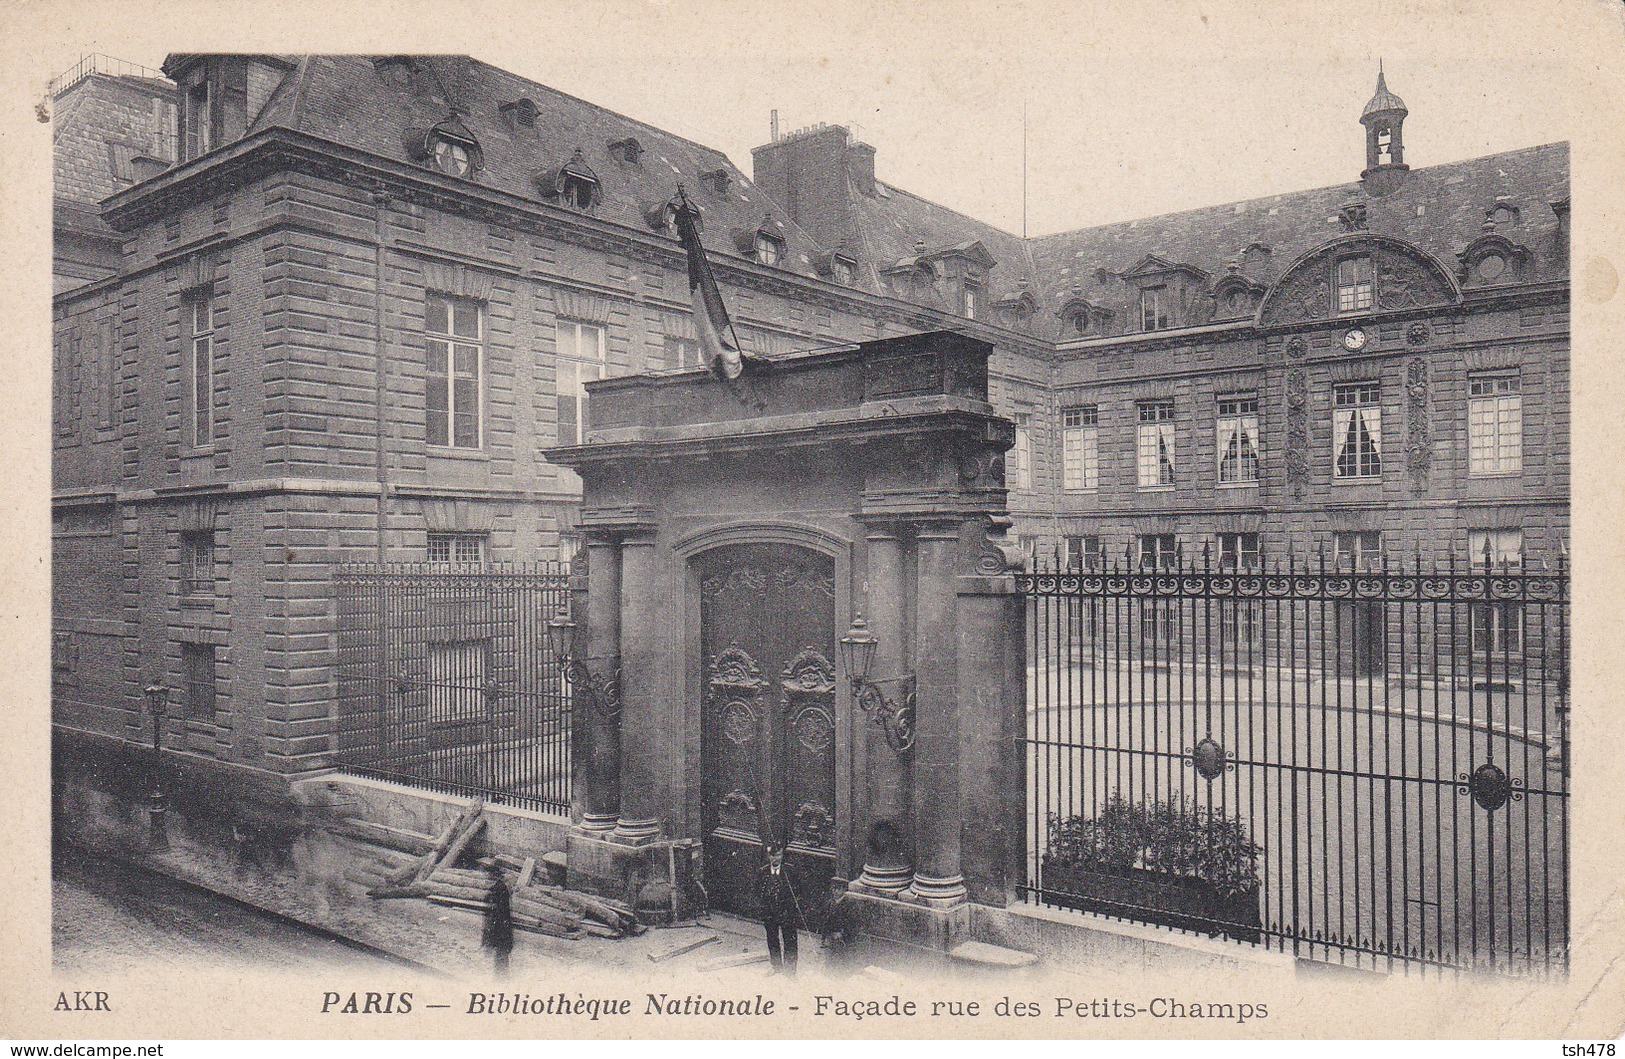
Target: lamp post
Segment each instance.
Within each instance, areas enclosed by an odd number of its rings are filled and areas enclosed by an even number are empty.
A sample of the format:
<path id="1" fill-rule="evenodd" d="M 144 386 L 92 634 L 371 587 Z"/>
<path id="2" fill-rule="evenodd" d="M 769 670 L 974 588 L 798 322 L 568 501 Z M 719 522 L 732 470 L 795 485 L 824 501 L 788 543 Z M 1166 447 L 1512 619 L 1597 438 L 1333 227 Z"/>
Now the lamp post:
<path id="1" fill-rule="evenodd" d="M 855 614 L 848 632 L 839 641 L 843 666 L 853 689 L 854 703 L 882 728 L 888 745 L 900 759 L 909 754 L 914 744 L 915 678 L 913 674 L 883 678 L 870 678 L 870 673 L 879 643 L 860 614 Z M 898 689 L 895 699 L 886 695 L 881 684 L 897 684 Z"/>
<path id="2" fill-rule="evenodd" d="M 166 710 L 168 694 L 167 688 L 157 685 L 145 687 L 143 694 L 148 711 L 152 718 L 152 747 L 151 784 L 148 802 L 149 824 L 149 851 L 154 852 L 166 852 L 169 848 L 167 829 L 167 799 L 161 785 L 162 749 L 162 725 Z"/>

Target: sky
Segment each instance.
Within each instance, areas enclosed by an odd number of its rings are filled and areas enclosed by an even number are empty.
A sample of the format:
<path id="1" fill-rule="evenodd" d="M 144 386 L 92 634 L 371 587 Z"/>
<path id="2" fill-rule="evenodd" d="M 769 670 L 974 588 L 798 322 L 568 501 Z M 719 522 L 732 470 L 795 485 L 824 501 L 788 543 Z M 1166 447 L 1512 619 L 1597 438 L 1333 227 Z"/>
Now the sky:
<path id="1" fill-rule="evenodd" d="M 771 108 L 786 131 L 819 122 L 856 125 L 859 136 L 876 147 L 879 179 L 1012 231 L 1033 235 L 1355 180 L 1365 161 L 1359 112 L 1373 91 L 1379 60 L 1411 111 L 1405 129 L 1406 158 L 1413 168 L 1571 138 L 1585 91 L 1609 91 L 1573 46 L 1573 29 L 1589 22 L 1618 30 L 1622 5 L 1591 0 L 1531 0 L 1518 6 L 1450 0 L 1402 3 L 1354 0 L 1332 5 L 1199 0 L 1127 3 L 878 0 L 816 3 L 652 0 L 595 5 L 543 0 L 510 9 L 477 0 L 457 6 L 372 5 L 392 18 L 364 18 L 317 33 L 256 21 L 252 42 L 204 23 L 125 24 L 116 32 L 92 18 L 61 28 L 43 60 L 46 78 L 94 51 L 155 67 L 170 50 L 458 51 L 723 150 L 749 174 L 751 148 L 768 140 Z"/>

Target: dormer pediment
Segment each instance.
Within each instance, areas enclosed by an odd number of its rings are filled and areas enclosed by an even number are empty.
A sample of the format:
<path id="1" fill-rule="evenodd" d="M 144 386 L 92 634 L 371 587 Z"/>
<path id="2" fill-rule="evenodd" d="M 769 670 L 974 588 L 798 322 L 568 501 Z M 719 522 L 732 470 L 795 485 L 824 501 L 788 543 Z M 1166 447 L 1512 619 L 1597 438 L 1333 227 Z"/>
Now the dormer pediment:
<path id="1" fill-rule="evenodd" d="M 1207 272 L 1188 264 L 1172 262 L 1155 254 L 1148 254 L 1134 266 L 1121 274 L 1123 279 L 1131 281 L 1154 278 L 1175 274 L 1183 274 L 1200 281 L 1207 281 Z"/>
<path id="2" fill-rule="evenodd" d="M 1520 273 L 1532 255 L 1528 248 L 1497 233 L 1487 232 L 1476 239 L 1457 255 L 1460 262 L 1457 279 L 1463 284 L 1508 282 Z"/>

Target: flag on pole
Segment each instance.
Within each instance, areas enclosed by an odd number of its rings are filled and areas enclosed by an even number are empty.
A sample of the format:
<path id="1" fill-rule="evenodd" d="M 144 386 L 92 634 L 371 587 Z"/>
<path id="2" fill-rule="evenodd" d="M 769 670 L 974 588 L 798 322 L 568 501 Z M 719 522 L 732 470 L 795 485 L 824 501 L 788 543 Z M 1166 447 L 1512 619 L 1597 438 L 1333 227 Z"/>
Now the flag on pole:
<path id="1" fill-rule="evenodd" d="M 722 300 L 699 236 L 698 223 L 700 213 L 679 186 L 676 204 L 675 222 L 680 240 L 686 252 L 692 308 L 703 361 L 713 373 L 730 380 L 739 378 L 744 366 L 740 344 Z"/>

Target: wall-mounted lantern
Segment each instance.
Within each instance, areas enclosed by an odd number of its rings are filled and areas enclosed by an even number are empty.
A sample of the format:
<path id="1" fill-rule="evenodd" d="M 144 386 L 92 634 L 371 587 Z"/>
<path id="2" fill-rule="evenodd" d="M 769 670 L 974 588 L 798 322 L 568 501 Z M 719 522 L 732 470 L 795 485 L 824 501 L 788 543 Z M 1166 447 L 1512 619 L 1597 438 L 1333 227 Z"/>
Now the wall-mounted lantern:
<path id="1" fill-rule="evenodd" d="M 577 626 L 567 607 L 561 607 L 547 623 L 547 637 L 555 658 L 560 660 L 565 681 L 575 692 L 586 695 L 591 706 L 601 715 L 612 718 L 620 714 L 622 706 L 620 692 L 620 670 L 617 664 L 609 675 L 594 672 L 588 663 L 603 660 L 577 657 Z"/>
<path id="2" fill-rule="evenodd" d="M 896 677 L 872 678 L 870 674 L 879 643 L 862 617 L 855 614 L 848 632 L 839 640 L 842 663 L 852 688 L 855 705 L 880 726 L 891 749 L 900 758 L 909 754 L 914 744 L 916 681 L 912 673 Z M 888 697 L 881 685 L 897 685 L 895 697 Z"/>

